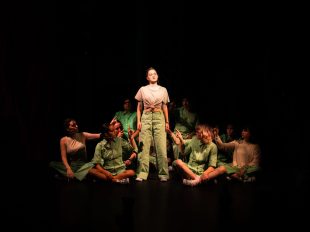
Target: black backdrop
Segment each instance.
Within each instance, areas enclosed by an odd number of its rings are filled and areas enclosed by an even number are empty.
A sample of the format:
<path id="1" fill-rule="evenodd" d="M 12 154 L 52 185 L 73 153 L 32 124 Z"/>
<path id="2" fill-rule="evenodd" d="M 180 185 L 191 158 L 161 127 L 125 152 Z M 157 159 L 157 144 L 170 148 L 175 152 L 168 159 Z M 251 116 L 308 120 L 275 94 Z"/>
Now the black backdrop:
<path id="1" fill-rule="evenodd" d="M 309 120 L 303 109 L 305 105 L 306 85 L 302 81 L 306 76 L 300 72 L 305 63 L 303 59 L 304 49 L 302 42 L 305 34 L 302 29 L 305 16 L 301 11 L 303 7 L 261 5 L 234 5 L 216 6 L 185 1 L 170 2 L 166 1 L 117 1 L 106 3 L 108 1 L 83 1 L 67 2 L 44 1 L 38 2 L 7 3 L 1 10 L 3 19 L 1 33 L 1 102 L 5 148 L 10 148 L 2 155 L 9 160 L 13 159 L 46 162 L 59 156 L 59 139 L 62 134 L 62 123 L 64 118 L 71 116 L 77 118 L 81 129 L 91 132 L 97 132 L 102 122 L 110 120 L 114 113 L 122 107 L 121 102 L 124 97 L 133 97 L 140 86 L 146 84 L 145 71 L 147 67 L 154 66 L 158 71 L 161 84 L 167 88 L 171 99 L 179 100 L 183 95 L 191 96 L 202 119 L 209 123 L 224 123 L 232 120 L 239 124 L 246 120 L 254 122 L 259 128 L 268 168 L 280 168 L 278 164 L 291 165 L 297 169 L 304 168 L 309 159 L 302 148 L 305 144 L 305 136 Z M 298 144 L 286 145 L 297 140 Z"/>

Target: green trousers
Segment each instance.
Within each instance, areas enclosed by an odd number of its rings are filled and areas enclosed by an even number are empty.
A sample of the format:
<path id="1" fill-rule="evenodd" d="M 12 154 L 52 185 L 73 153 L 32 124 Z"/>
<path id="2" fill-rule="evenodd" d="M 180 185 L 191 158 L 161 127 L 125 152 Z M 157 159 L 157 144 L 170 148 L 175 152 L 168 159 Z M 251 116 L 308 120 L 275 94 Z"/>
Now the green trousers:
<path id="1" fill-rule="evenodd" d="M 163 112 L 143 112 L 141 119 L 142 128 L 140 134 L 140 144 L 141 150 L 138 155 L 138 162 L 137 177 L 146 180 L 148 177 L 149 172 L 150 152 L 150 148 L 152 141 L 153 137 L 154 143 L 155 151 L 157 155 L 158 173 L 159 178 L 164 177 L 169 178 L 168 164 L 167 157 L 167 142 L 166 144 L 167 135 L 165 129 L 165 120 Z"/>

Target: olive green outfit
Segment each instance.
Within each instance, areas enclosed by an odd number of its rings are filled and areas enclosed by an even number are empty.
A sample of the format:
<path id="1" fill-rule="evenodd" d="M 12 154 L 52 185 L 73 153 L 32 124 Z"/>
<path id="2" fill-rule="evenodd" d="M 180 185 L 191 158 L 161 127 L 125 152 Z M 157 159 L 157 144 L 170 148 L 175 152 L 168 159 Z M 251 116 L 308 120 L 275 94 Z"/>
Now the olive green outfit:
<path id="1" fill-rule="evenodd" d="M 133 151 L 137 152 L 137 149 L 133 149 L 130 143 L 124 139 L 119 137 L 115 137 L 112 141 L 108 142 L 108 141 L 104 139 L 97 144 L 95 150 L 94 156 L 90 162 L 84 165 L 81 169 L 87 174 L 89 170 L 95 166 L 96 164 L 100 164 L 105 170 L 109 171 L 112 175 L 116 175 L 125 171 L 127 166 L 124 164 L 124 160 L 128 158 Z"/>
<path id="2" fill-rule="evenodd" d="M 143 103 L 143 108 L 144 110 L 141 116 L 141 121 L 142 127 L 141 129 L 139 143 L 140 151 L 138 155 L 138 160 L 137 177 L 146 180 L 148 177 L 149 172 L 150 154 L 150 149 L 153 139 L 156 156 L 158 172 L 158 176 L 160 179 L 164 178 L 168 179 L 169 175 L 167 155 L 167 141 L 166 143 L 167 135 L 165 129 L 165 118 L 162 109 L 163 104 L 167 104 L 169 101 L 169 97 L 166 88 L 158 85 L 148 85 L 140 88 L 137 93 L 135 97 L 136 100 Z"/>
<path id="3" fill-rule="evenodd" d="M 189 111 L 185 108 L 184 107 L 180 107 L 176 109 L 175 114 L 175 125 L 174 132 L 179 131 L 182 135 L 182 137 L 186 140 L 188 135 L 192 134 L 195 132 L 195 128 L 198 123 L 199 123 L 198 116 L 197 114 Z M 174 143 L 173 146 L 174 158 L 175 160 L 180 158 L 176 143 L 175 145 Z M 182 156 L 181 159 L 185 162 L 189 161 L 188 160 L 188 156 Z"/>
<path id="4" fill-rule="evenodd" d="M 186 141 L 184 145 L 185 145 L 184 155 L 189 155 L 189 159 L 188 163 L 185 163 L 191 171 L 200 176 L 207 168 L 211 166 L 215 168 L 216 167 L 217 159 L 217 152 L 218 150 L 216 145 L 212 142 L 208 143 L 210 144 L 205 144 L 200 141 L 195 135 L 192 139 Z M 175 160 L 172 165 L 176 166 Z"/>

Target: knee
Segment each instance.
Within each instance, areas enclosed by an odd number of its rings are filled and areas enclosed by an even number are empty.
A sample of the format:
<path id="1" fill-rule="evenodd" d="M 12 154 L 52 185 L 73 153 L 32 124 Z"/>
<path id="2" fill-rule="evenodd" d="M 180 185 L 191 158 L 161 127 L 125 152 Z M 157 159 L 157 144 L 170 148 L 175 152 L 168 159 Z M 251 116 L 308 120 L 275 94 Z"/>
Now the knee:
<path id="1" fill-rule="evenodd" d="M 226 173 L 226 168 L 223 166 L 221 166 L 217 168 L 217 171 L 220 173 L 218 174 L 222 174 Z"/>
<path id="2" fill-rule="evenodd" d="M 133 170 L 128 170 L 128 172 L 127 172 L 129 176 L 130 177 L 135 176 L 135 171 Z"/>

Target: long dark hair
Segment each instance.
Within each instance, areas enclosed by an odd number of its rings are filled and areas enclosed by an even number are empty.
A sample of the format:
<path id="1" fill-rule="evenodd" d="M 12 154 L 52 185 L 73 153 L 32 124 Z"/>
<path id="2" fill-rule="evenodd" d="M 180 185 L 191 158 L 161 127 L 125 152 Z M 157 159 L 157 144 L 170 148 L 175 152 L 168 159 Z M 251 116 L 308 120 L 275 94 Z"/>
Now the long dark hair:
<path id="1" fill-rule="evenodd" d="M 75 118 L 66 118 L 64 121 L 63 126 L 64 134 L 67 135 L 69 134 L 67 128 L 68 130 L 71 121 L 73 121 L 77 122 Z"/>

